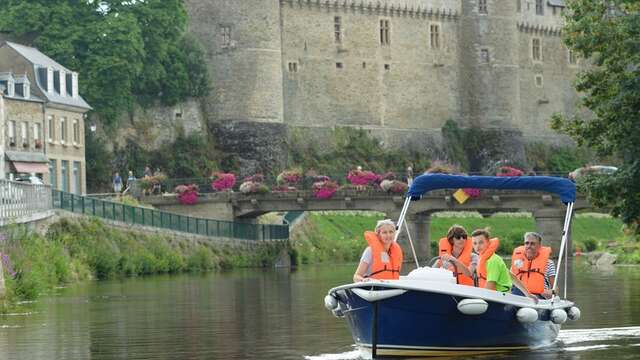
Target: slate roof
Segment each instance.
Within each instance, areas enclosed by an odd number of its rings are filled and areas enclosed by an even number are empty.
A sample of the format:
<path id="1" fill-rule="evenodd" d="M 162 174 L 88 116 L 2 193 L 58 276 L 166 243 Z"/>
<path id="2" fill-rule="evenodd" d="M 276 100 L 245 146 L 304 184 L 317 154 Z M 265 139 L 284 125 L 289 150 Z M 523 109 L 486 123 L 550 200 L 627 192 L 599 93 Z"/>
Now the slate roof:
<path id="1" fill-rule="evenodd" d="M 36 83 L 45 97 L 47 101 L 54 103 L 76 107 L 88 110 L 92 109 L 90 105 L 81 97 L 74 98 L 70 96 L 62 96 L 54 91 L 53 93 L 49 93 L 45 87 L 44 89 L 39 80 L 38 68 L 47 67 L 55 68 L 53 70 L 61 70 L 71 74 L 72 71 L 58 63 L 35 48 L 22 45 L 7 41 L 6 44 L 17 52 L 31 63 L 33 64 Z M 66 89 L 61 89 L 61 91 L 66 91 Z"/>

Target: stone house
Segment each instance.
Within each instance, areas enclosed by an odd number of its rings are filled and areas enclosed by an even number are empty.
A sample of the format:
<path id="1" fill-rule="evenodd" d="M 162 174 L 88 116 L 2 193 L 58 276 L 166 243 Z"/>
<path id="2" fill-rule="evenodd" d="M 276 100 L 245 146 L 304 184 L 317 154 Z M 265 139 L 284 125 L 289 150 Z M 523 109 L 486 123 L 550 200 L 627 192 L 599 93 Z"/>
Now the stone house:
<path id="1" fill-rule="evenodd" d="M 79 194 L 86 194 L 86 171 L 84 133 L 84 114 L 92 108 L 78 94 L 78 74 L 64 67 L 34 48 L 6 41 L 0 47 L 0 85 L 4 85 L 5 115 L 5 161 L 5 171 L 12 176 L 25 173 L 39 175 L 54 188 Z"/>

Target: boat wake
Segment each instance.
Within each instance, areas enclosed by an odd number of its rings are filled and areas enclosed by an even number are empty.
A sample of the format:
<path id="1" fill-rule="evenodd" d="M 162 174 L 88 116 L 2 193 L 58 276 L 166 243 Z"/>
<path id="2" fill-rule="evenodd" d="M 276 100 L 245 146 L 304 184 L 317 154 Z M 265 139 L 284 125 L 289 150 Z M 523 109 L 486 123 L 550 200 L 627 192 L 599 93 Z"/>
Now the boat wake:
<path id="1" fill-rule="evenodd" d="M 581 352 L 590 352 L 613 348 L 640 347 L 640 326 L 634 327 L 603 328 L 583 329 L 561 330 L 555 343 L 549 347 L 545 347 L 530 351 L 529 353 L 533 354 L 541 352 L 546 353 L 559 353 L 568 352 L 572 353 Z M 332 354 L 325 354 L 305 356 L 305 360 L 353 360 L 362 359 L 362 353 L 358 350 L 347 351 L 347 352 Z"/>

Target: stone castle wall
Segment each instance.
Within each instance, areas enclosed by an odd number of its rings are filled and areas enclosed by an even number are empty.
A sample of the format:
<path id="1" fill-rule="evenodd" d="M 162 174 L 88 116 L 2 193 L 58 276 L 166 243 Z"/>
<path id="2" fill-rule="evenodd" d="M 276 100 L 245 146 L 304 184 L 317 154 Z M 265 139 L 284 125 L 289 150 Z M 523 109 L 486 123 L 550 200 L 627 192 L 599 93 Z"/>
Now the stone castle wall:
<path id="1" fill-rule="evenodd" d="M 326 143 L 333 127 L 352 126 L 366 128 L 387 146 L 426 150 L 441 145 L 440 127 L 450 118 L 463 126 L 503 129 L 518 138 L 512 142 L 517 147 L 528 141 L 567 142 L 566 138 L 556 134 L 548 127 L 548 119 L 555 112 L 573 113 L 579 97 L 571 86 L 581 63 L 570 64 L 568 51 L 561 41 L 562 20 L 560 10 L 543 1 L 543 15 L 536 14 L 536 0 L 487 0 L 487 13 L 479 12 L 479 0 L 186 0 L 191 19 L 190 31 L 205 46 L 214 91 L 204 102 L 204 116 L 209 123 L 242 122 L 281 123 L 308 135 L 320 143 Z M 380 44 L 380 20 L 389 20 L 389 44 Z M 287 133 L 278 126 L 272 131 L 253 131 L 247 136 L 270 136 Z M 541 60 L 533 60 L 532 45 L 535 38 L 541 45 Z M 439 46 L 432 46 L 431 28 L 438 25 Z M 264 141 L 280 146 L 271 153 L 285 150 L 286 145 L 274 138 Z M 340 24 L 340 40 L 335 40 L 336 21 Z M 225 128 L 250 128 L 236 125 Z"/>

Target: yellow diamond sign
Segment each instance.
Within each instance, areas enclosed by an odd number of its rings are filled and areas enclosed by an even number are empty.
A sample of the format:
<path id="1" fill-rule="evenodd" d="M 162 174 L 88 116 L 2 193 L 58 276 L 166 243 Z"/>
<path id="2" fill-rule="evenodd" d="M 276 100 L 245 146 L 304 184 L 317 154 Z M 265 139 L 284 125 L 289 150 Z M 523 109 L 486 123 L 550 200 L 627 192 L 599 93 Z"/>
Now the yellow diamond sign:
<path id="1" fill-rule="evenodd" d="M 458 189 L 454 194 L 453 192 L 453 196 L 460 204 L 464 204 L 470 197 L 467 193 L 462 190 L 464 189 Z"/>

